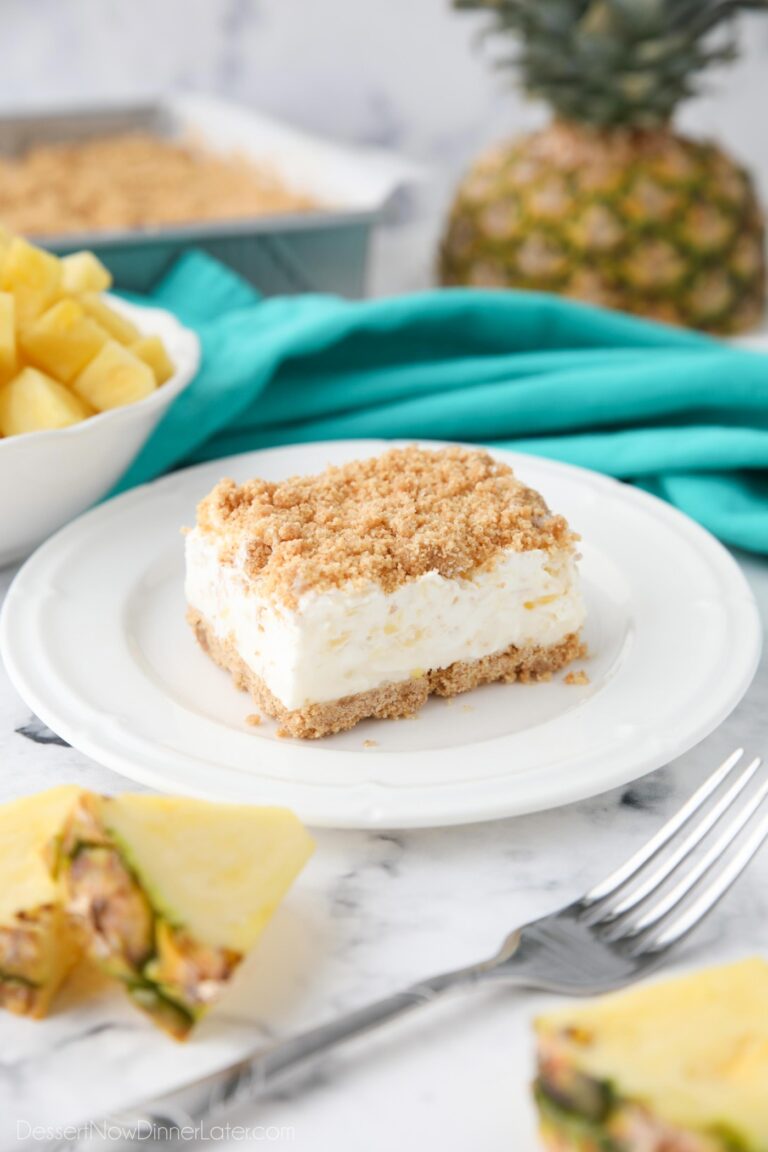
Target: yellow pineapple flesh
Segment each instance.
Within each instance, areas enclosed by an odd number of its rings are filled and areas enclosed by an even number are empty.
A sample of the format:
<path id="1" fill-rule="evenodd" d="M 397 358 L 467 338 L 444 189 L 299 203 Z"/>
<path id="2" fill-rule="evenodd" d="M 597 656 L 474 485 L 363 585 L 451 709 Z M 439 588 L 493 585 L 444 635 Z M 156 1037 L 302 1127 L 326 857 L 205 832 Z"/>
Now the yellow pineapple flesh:
<path id="1" fill-rule="evenodd" d="M 30 244 L 21 238 L 15 236 L 0 256 L 0 291 L 12 293 L 15 299 L 17 324 L 23 325 L 33 320 L 53 302 L 61 293 L 61 270 L 59 261 L 55 256 Z"/>
<path id="2" fill-rule="evenodd" d="M 0 807 L 0 1006 L 16 1013 L 36 1017 L 45 1015 L 57 990 L 80 955 L 81 945 L 76 924 L 61 906 L 57 885 L 50 875 L 46 862 L 46 850 L 60 833 L 80 794 L 75 786 L 65 786 L 15 800 Z"/>
<path id="3" fill-rule="evenodd" d="M 63 428 L 80 422 L 93 414 L 93 408 L 73 393 L 64 385 L 42 372 L 32 367 L 26 367 L 16 376 L 0 386 L 0 436 L 12 436 L 24 433 Z"/>
<path id="4" fill-rule="evenodd" d="M 108 339 L 90 362 L 72 381 L 72 388 L 79 397 L 97 411 L 103 411 L 133 403 L 145 398 L 156 389 L 155 377 L 151 368 L 129 350 L 115 340 Z"/>
<path id="5" fill-rule="evenodd" d="M 62 257 L 61 262 L 63 291 L 69 295 L 79 295 L 86 292 L 97 293 L 108 291 L 112 284 L 112 276 L 102 263 L 91 251 L 81 251 Z"/>
<path id="6" fill-rule="evenodd" d="M 154 374 L 157 385 L 160 386 L 173 376 L 175 370 L 173 362 L 170 357 L 161 338 L 156 336 L 149 336 L 138 340 L 130 346 L 130 350 L 150 367 Z"/>
<path id="7" fill-rule="evenodd" d="M 87 313 L 117 342 L 124 345 L 131 345 L 141 338 L 141 334 L 135 324 L 107 304 L 97 293 L 89 291 L 79 296 L 79 301 Z"/>
<path id="8" fill-rule="evenodd" d="M 93 320 L 87 316 L 79 303 L 72 299 L 64 299 L 55 304 L 21 332 L 20 343 L 24 353 L 34 365 L 57 377 L 61 382 L 68 383 L 96 356 L 109 339 L 108 334 Z"/>
<path id="9" fill-rule="evenodd" d="M 0 294 L 0 384 L 16 374 L 17 368 L 17 351 L 15 317 L 15 301 L 12 294 L 4 292 Z"/>
<path id="10" fill-rule="evenodd" d="M 76 252 L 60 259 L 0 227 L 0 437 L 64 428 L 106 410 L 143 400 L 173 375 L 175 368 L 160 337 L 142 334 L 135 324 L 105 300 L 101 293 L 111 285 L 111 274 L 92 252 Z"/>

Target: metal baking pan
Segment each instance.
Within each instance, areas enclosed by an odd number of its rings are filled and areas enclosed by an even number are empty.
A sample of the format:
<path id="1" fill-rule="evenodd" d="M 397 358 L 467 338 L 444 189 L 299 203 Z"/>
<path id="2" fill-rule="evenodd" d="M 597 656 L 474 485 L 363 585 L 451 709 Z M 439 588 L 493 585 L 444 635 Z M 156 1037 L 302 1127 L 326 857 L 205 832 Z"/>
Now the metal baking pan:
<path id="1" fill-rule="evenodd" d="M 292 187 L 305 192 L 327 207 L 321 210 L 119 231 L 93 231 L 34 237 L 35 241 L 62 255 L 85 247 L 97 253 L 113 274 L 117 287 L 140 292 L 149 290 L 183 251 L 194 246 L 223 261 L 268 295 L 320 291 L 358 297 L 365 293 L 367 256 L 371 230 L 390 197 L 400 186 L 421 178 L 418 168 L 383 151 L 345 148 L 308 135 L 252 111 L 209 96 L 176 95 L 143 104 L 19 112 L 0 117 L 0 154 L 20 155 L 36 144 L 68 141 L 141 130 L 173 138 L 191 138 L 214 151 L 244 155 L 267 165 Z"/>

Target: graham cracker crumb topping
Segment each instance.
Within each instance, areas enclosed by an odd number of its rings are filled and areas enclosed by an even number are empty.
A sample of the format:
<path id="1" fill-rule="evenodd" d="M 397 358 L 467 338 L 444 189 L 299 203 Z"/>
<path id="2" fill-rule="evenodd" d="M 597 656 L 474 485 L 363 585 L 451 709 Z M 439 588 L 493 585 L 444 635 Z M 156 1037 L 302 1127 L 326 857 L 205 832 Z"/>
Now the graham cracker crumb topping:
<path id="1" fill-rule="evenodd" d="M 390 450 L 379 456 L 331 467 L 316 476 L 294 477 L 278 483 L 257 479 L 238 486 L 233 480 L 223 479 L 198 506 L 198 528 L 221 539 L 221 563 L 243 562 L 246 574 L 258 584 L 259 593 L 294 607 L 302 594 L 372 581 L 388 592 L 433 570 L 446 578 L 456 578 L 493 564 L 501 550 L 570 549 L 575 538 L 563 517 L 551 514 L 542 497 L 516 479 L 511 468 L 483 451 L 454 446 L 436 451 L 412 446 Z"/>

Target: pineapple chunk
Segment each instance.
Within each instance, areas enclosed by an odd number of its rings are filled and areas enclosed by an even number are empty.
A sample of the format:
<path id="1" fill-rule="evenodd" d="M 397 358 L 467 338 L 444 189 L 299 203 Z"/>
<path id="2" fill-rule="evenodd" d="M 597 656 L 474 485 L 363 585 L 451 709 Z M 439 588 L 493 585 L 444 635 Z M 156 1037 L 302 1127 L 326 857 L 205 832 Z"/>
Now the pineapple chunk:
<path id="1" fill-rule="evenodd" d="M 59 260 L 51 254 L 18 237 L 14 237 L 3 254 L 0 263 L 0 290 L 11 293 L 15 296 L 17 325 L 23 326 L 33 320 L 60 296 L 62 274 Z"/>
<path id="2" fill-rule="evenodd" d="M 32 367 L 26 367 L 15 377 L 0 387 L 0 435 L 7 436 L 47 429 L 63 428 L 81 421 L 93 414 L 93 409 L 61 383 Z"/>
<path id="3" fill-rule="evenodd" d="M 87 313 L 118 342 L 124 345 L 131 345 L 141 338 L 141 334 L 137 327 L 129 320 L 110 307 L 97 293 L 87 292 L 80 297 L 80 302 Z"/>
<path id="4" fill-rule="evenodd" d="M 132 344 L 130 350 L 149 366 L 153 371 L 158 387 L 163 384 L 174 375 L 175 368 L 160 337 L 150 336 L 141 339 Z"/>
<path id="5" fill-rule="evenodd" d="M 99 293 L 108 290 L 112 284 L 112 277 L 110 273 L 97 257 L 91 251 L 79 251 L 61 258 L 62 280 L 63 289 L 66 294 L 77 295 L 87 292 Z"/>
<path id="6" fill-rule="evenodd" d="M 108 335 L 94 320 L 86 316 L 80 304 L 73 299 L 64 299 L 55 304 L 28 328 L 21 331 L 20 341 L 22 348 L 32 363 L 46 370 L 65 383 L 69 383 L 97 354 L 109 339 Z"/>
<path id="7" fill-rule="evenodd" d="M 17 372 L 17 358 L 15 320 L 15 303 L 13 295 L 9 293 L 0 293 L 0 382 L 10 379 Z"/>
<path id="8" fill-rule="evenodd" d="M 0 1006 L 17 1013 L 37 1017 L 45 1015 L 54 994 L 76 960 L 80 951 L 75 925 L 61 905 L 57 885 L 50 875 L 45 859 L 45 849 L 60 832 L 81 791 L 76 786 L 64 786 L 21 798 L 0 807 L 0 998 Z"/>
<path id="9" fill-rule="evenodd" d="M 311 839 L 296 817 L 285 809 L 208 803 L 184 798 L 143 795 L 96 796 L 84 794 L 55 846 L 53 865 L 62 881 L 66 905 L 82 922 L 91 955 L 110 974 L 122 980 L 134 1001 L 170 1033 L 181 1040 L 224 990 L 240 962 L 250 950 L 312 851 Z"/>
<path id="10" fill-rule="evenodd" d="M 72 382 L 73 390 L 96 410 L 100 411 L 133 403 L 145 398 L 155 390 L 156 384 L 152 370 L 128 349 L 110 338 L 95 357 Z"/>

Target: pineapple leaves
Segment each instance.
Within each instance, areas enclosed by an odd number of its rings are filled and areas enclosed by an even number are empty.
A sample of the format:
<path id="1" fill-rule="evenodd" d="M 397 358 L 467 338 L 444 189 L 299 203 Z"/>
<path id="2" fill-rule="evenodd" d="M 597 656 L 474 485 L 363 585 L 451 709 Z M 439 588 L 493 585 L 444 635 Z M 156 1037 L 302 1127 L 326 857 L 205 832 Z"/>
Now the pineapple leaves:
<path id="1" fill-rule="evenodd" d="M 453 0 L 457 8 L 491 13 L 494 21 L 488 30 L 517 42 L 516 54 L 505 53 L 497 66 L 514 68 L 526 91 L 547 101 L 559 116 L 604 126 L 615 124 L 651 126 L 668 123 L 678 103 L 698 94 L 697 76 L 714 65 L 733 61 L 737 54 L 732 18 L 740 11 L 768 12 L 768 0 Z"/>

